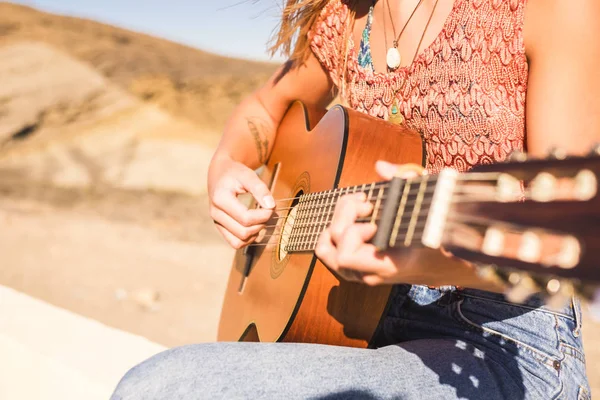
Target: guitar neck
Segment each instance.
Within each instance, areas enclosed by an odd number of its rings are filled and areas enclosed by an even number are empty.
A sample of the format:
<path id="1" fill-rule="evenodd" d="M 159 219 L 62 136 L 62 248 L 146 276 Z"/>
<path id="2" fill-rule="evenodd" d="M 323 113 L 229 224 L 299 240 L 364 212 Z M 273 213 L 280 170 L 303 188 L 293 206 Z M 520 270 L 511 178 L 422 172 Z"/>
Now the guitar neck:
<path id="1" fill-rule="evenodd" d="M 436 248 L 440 246 L 445 218 L 448 211 L 448 199 L 452 194 L 458 174 L 452 170 L 446 170 L 435 176 L 426 175 L 410 179 L 395 178 L 388 182 L 377 182 L 302 195 L 299 199 L 294 217 L 288 222 L 292 226 L 287 240 L 286 251 L 291 252 L 313 251 L 320 235 L 330 223 L 333 217 L 335 206 L 340 198 L 346 194 L 365 193 L 368 202 L 373 203 L 373 211 L 370 216 L 358 221 L 378 224 L 378 230 L 372 241 L 377 248 L 382 249 L 393 247 L 426 246 Z"/>

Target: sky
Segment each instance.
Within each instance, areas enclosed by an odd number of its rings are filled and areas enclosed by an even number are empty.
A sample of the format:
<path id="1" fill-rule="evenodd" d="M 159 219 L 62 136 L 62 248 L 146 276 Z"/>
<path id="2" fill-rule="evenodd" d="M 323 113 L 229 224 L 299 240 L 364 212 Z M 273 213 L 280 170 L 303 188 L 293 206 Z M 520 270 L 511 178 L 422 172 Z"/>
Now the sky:
<path id="1" fill-rule="evenodd" d="M 223 55 L 262 60 L 269 60 L 265 45 L 277 23 L 281 0 L 17 0 L 12 2 L 28 5 L 50 12 L 92 19 L 179 42 Z M 277 57 L 273 60 L 279 61 L 282 59 Z"/>

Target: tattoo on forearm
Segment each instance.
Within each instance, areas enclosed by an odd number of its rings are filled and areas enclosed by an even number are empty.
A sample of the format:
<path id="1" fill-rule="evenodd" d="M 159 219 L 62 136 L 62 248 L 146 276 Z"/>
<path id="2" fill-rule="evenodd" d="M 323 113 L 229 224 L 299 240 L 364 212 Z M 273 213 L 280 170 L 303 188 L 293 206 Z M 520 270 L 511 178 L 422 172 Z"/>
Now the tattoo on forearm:
<path id="1" fill-rule="evenodd" d="M 261 163 L 265 163 L 267 159 L 268 155 L 269 145 L 269 139 L 268 139 L 271 129 L 267 123 L 262 119 L 258 117 L 251 117 L 247 119 L 248 127 L 255 141 L 256 146 L 258 155 L 258 158 Z"/>

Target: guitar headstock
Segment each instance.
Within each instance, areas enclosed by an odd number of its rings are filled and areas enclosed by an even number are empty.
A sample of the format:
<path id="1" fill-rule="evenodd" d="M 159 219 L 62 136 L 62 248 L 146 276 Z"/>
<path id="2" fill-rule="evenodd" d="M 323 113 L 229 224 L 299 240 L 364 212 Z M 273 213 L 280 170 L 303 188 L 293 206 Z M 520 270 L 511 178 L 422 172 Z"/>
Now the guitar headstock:
<path id="1" fill-rule="evenodd" d="M 551 303 L 577 293 L 589 299 L 599 294 L 596 288 L 600 286 L 600 231 L 600 197 L 599 193 L 600 169 L 600 147 L 586 157 L 569 157 L 557 150 L 547 159 L 529 159 L 522 153 L 516 154 L 504 163 L 481 166 L 459 176 L 456 182 L 445 226 L 442 245 L 456 255 L 479 265 L 481 274 L 491 279 L 498 279 L 510 287 L 507 295 L 514 301 L 522 301 L 530 294 L 542 290 L 548 294 Z"/>

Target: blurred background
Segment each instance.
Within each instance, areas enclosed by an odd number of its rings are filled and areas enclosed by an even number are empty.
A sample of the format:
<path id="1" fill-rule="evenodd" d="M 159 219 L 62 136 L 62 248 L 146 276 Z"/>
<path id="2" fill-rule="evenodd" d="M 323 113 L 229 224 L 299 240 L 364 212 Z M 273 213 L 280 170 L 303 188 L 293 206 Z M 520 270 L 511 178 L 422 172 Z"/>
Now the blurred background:
<path id="1" fill-rule="evenodd" d="M 236 103 L 266 80 L 281 60 L 268 58 L 265 45 L 277 22 L 279 9 L 276 0 L 255 1 L 59 0 L 0 2 L 0 275 L 0 353 L 5 361 L 0 367 L 0 399 L 106 399 L 120 377 L 130 366 L 167 347 L 215 340 L 217 324 L 232 253 L 220 239 L 207 212 L 206 171 L 225 121 Z M 600 391 L 600 342 L 594 334 L 600 326 L 586 319 L 584 335 L 592 386 Z"/>

